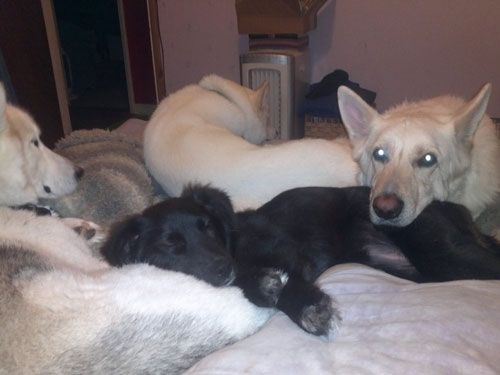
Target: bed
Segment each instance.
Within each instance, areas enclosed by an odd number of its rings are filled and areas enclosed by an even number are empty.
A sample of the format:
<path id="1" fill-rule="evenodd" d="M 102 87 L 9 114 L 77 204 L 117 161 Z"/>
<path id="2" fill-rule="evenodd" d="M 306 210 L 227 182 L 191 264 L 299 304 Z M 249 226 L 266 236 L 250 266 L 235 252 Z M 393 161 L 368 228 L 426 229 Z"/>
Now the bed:
<path id="1" fill-rule="evenodd" d="M 197 375 L 253 374 L 266 375 L 315 375 L 328 374 L 351 375 L 454 374 L 483 375 L 500 373 L 500 281 L 484 281 L 470 280 L 440 283 L 416 284 L 361 265 L 346 264 L 333 267 L 325 272 L 318 281 L 321 288 L 337 300 L 343 319 L 338 335 L 331 343 L 302 331 L 283 314 L 278 312 L 257 334 L 210 355 L 192 367 L 186 374 Z"/>
<path id="2" fill-rule="evenodd" d="M 500 281 L 484 281 L 470 280 L 441 283 L 416 284 L 358 264 L 345 264 L 330 268 L 319 278 L 318 283 L 322 289 L 337 300 L 343 319 L 338 335 L 331 343 L 304 332 L 280 311 L 256 334 L 210 355 L 193 366 L 186 374 L 193 375 L 227 375 L 231 374 L 280 375 L 317 375 L 328 374 L 351 375 L 411 375 L 458 374 L 477 375 L 500 374 Z M 132 118 L 122 125 L 117 131 L 140 139 L 146 122 Z M 493 221 L 498 224 L 496 216 Z"/>

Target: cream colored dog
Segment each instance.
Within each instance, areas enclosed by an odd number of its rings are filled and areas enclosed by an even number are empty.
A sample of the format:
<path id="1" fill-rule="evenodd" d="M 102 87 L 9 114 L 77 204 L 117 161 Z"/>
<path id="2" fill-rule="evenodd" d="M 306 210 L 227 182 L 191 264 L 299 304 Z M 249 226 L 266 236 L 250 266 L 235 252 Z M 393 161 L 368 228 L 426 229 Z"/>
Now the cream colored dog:
<path id="1" fill-rule="evenodd" d="M 267 90 L 266 85 L 255 91 L 214 75 L 209 75 L 201 80 L 198 85 L 190 85 L 169 96 L 158 106 L 146 128 L 144 138 L 144 152 L 147 167 L 169 195 L 179 196 L 184 186 L 189 183 L 210 184 L 226 191 L 232 199 L 236 210 L 258 207 L 282 191 L 301 186 L 347 186 L 356 184 L 356 178 L 359 168 L 352 158 L 348 139 L 333 140 L 303 139 L 262 146 L 267 136 L 265 97 Z"/>
<path id="2" fill-rule="evenodd" d="M 38 198 L 55 198 L 72 192 L 76 187 L 79 179 L 83 173 L 82 169 L 74 165 L 67 159 L 62 157 L 48 149 L 40 140 L 40 130 L 31 116 L 26 112 L 19 108 L 7 103 L 5 91 L 3 86 L 0 82 L 0 206 L 11 206 L 37 202 Z"/>
<path id="3" fill-rule="evenodd" d="M 466 205 L 476 218 L 495 199 L 500 191 L 500 148 L 495 126 L 485 113 L 492 86 L 487 84 L 468 102 L 456 97 L 444 96 L 417 102 L 406 102 L 381 114 L 369 106 L 349 88 L 341 87 L 338 92 L 339 108 L 353 146 L 353 157 L 360 164 L 359 184 L 372 186 L 370 210 L 371 219 L 373 223 L 403 226 L 412 222 L 427 204 L 433 199 L 450 201 Z"/>

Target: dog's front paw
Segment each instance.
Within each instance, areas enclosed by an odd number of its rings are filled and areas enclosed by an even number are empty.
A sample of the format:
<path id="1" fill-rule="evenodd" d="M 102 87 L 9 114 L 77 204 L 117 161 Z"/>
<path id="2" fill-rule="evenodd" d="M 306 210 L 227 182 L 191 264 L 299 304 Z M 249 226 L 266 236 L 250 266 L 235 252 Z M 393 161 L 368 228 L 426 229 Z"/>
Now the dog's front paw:
<path id="1" fill-rule="evenodd" d="M 77 234 L 85 240 L 90 248 L 95 251 L 101 246 L 106 238 L 107 234 L 106 230 L 102 227 L 92 222 L 76 218 L 62 218 L 63 222 L 68 226 L 74 230 Z"/>
<path id="2" fill-rule="evenodd" d="M 315 335 L 321 336 L 331 340 L 335 337 L 338 331 L 341 320 L 341 316 L 339 310 L 334 306 L 334 302 L 328 295 L 323 294 L 319 300 L 315 303 L 304 307 L 300 319 L 299 325 L 305 330 Z"/>
<path id="3" fill-rule="evenodd" d="M 284 271 L 272 268 L 263 268 L 259 280 L 259 288 L 261 295 L 265 298 L 268 306 L 275 306 L 280 296 L 282 290 L 286 283 L 288 279 L 288 274 Z"/>
<path id="4" fill-rule="evenodd" d="M 286 285 L 288 280 L 288 274 L 285 272 L 275 268 L 266 268 L 255 267 L 247 269 L 242 268 L 238 269 L 236 278 L 233 283 L 233 285 L 240 287 L 243 291 L 246 297 L 253 303 L 261 307 L 268 307 L 275 308 L 283 289 Z"/>

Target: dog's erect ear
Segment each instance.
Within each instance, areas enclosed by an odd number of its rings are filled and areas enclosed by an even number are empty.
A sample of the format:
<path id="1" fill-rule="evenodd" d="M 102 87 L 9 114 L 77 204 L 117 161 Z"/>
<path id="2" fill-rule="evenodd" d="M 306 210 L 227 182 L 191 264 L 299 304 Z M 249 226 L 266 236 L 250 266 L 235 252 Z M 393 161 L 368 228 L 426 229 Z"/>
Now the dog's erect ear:
<path id="1" fill-rule="evenodd" d="M 193 199 L 195 203 L 196 203 L 204 208 L 212 218 L 225 242 L 228 249 L 232 248 L 232 243 L 233 231 L 235 227 L 236 220 L 231 201 L 227 194 L 221 190 L 207 186 L 195 185 L 188 185 L 183 189 L 182 197 Z"/>
<path id="2" fill-rule="evenodd" d="M 364 100 L 353 91 L 345 86 L 341 86 L 338 90 L 338 102 L 340 113 L 350 139 L 353 144 L 366 139 L 372 130 L 371 128 L 373 120 L 378 116 L 378 112 L 367 104 Z"/>
<path id="3" fill-rule="evenodd" d="M 455 132 L 458 139 L 463 141 L 472 139 L 485 113 L 491 92 L 491 83 L 486 83 L 477 94 L 458 111 L 454 118 Z"/>
<path id="4" fill-rule="evenodd" d="M 267 99 L 268 94 L 269 90 L 269 83 L 265 80 L 260 87 L 253 91 L 250 98 L 253 105 L 256 111 L 259 112 L 266 109 Z"/>
<path id="5" fill-rule="evenodd" d="M 106 260 L 113 266 L 120 266 L 141 261 L 138 258 L 142 241 L 141 239 L 141 235 L 148 224 L 148 219 L 139 215 L 134 215 L 125 220 L 114 225 L 111 229 L 107 240 L 101 249 L 101 253 Z"/>

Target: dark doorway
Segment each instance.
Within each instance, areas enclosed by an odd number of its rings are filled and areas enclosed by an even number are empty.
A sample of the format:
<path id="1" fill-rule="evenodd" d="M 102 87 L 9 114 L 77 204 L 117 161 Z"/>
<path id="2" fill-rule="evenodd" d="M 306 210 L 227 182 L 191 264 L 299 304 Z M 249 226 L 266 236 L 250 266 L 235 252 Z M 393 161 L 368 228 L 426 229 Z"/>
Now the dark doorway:
<path id="1" fill-rule="evenodd" d="M 53 0 L 57 23 L 68 92 L 69 111 L 73 130 L 79 129 L 106 128 L 113 129 L 130 117 L 126 77 L 117 3 L 117 0 Z"/>

